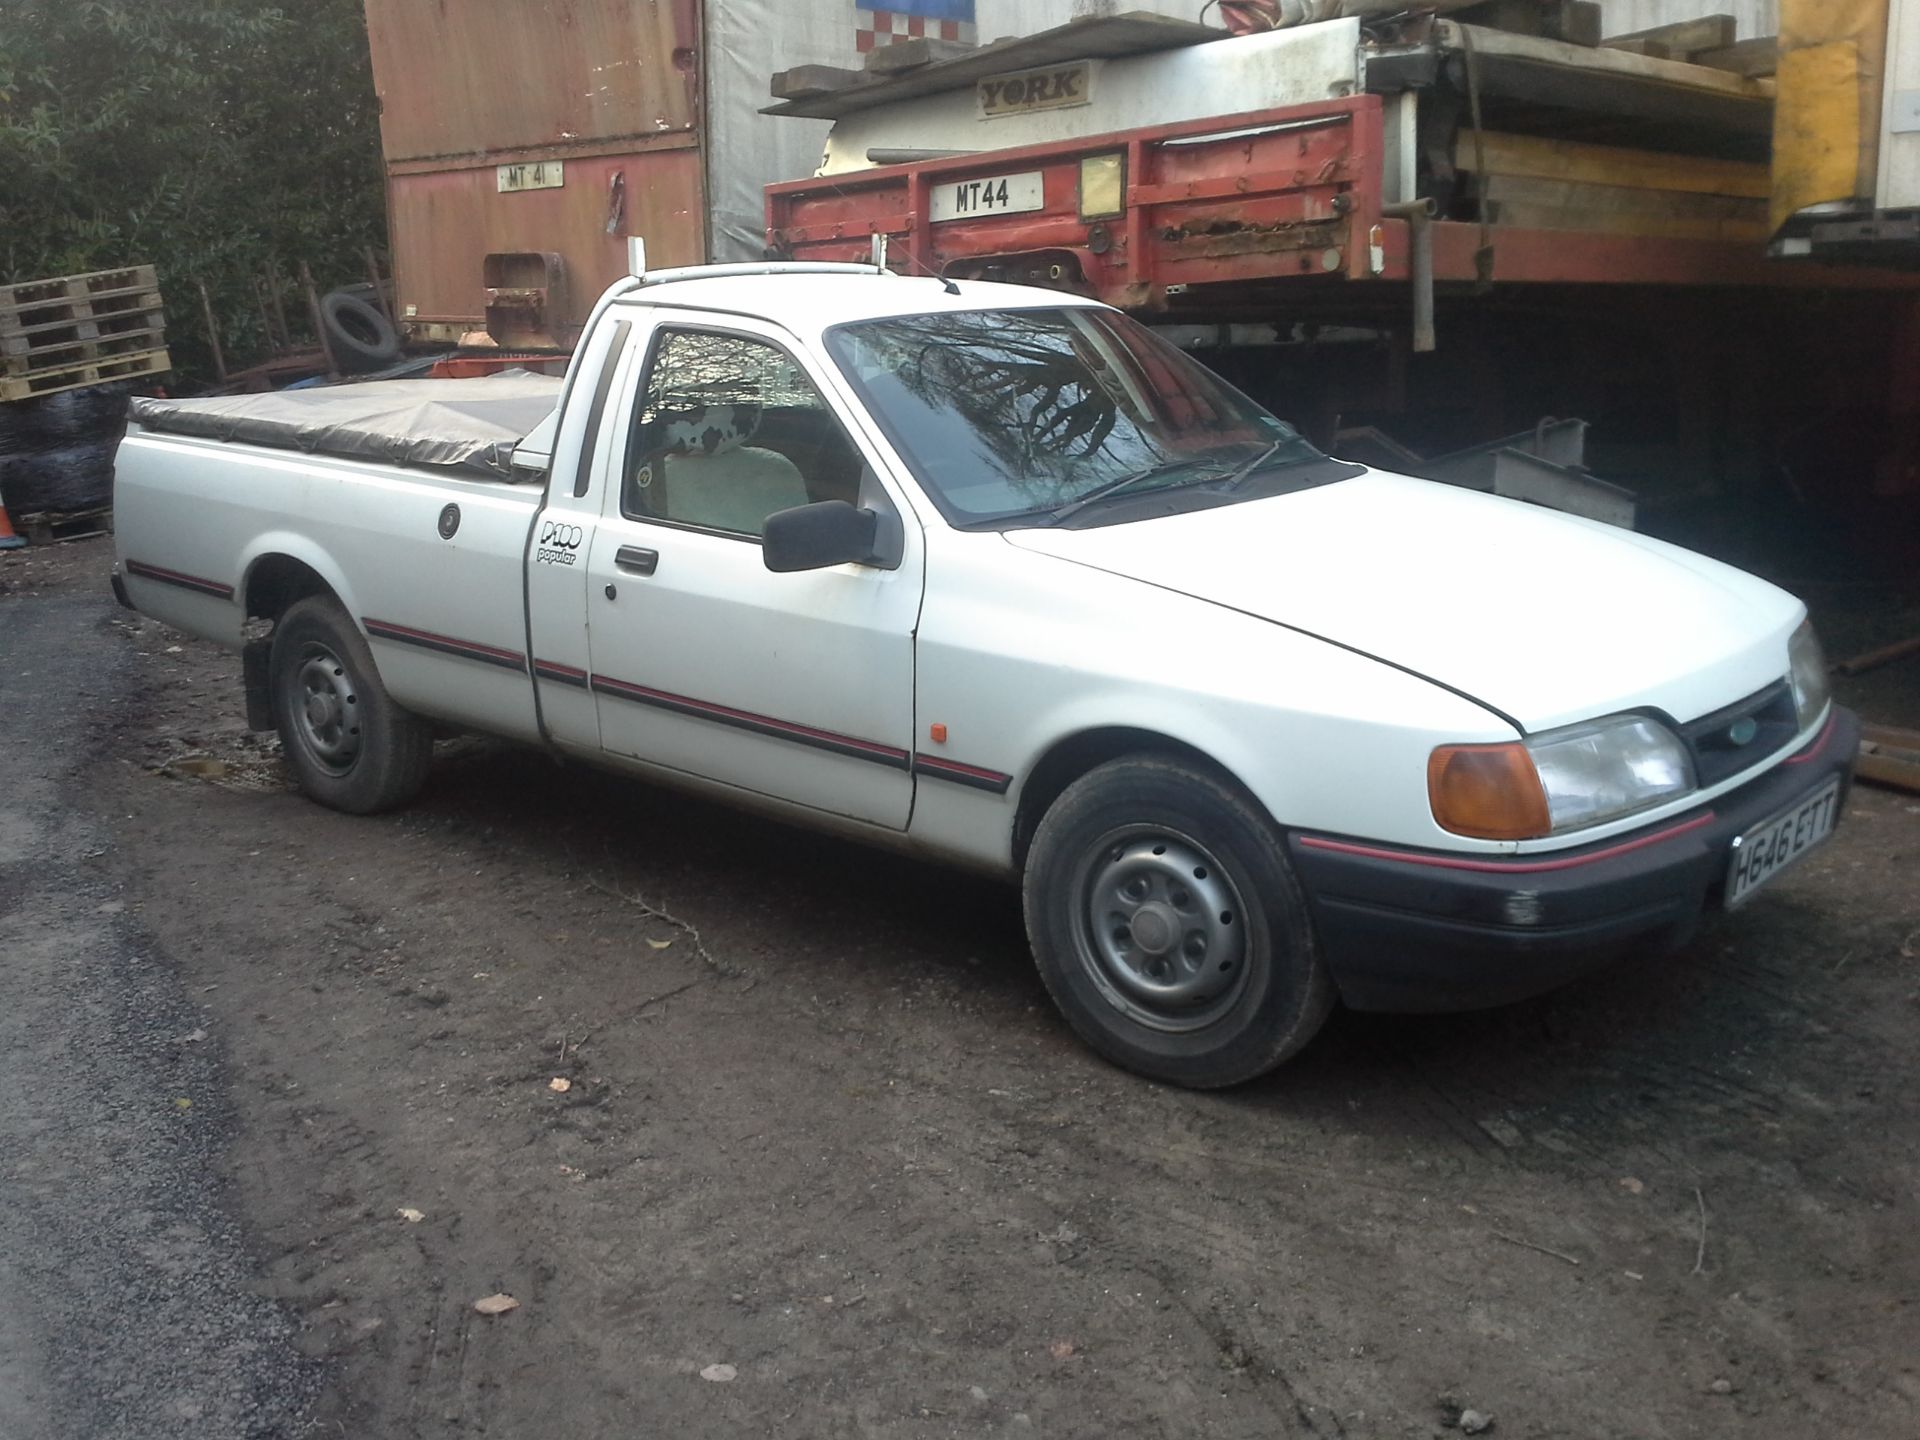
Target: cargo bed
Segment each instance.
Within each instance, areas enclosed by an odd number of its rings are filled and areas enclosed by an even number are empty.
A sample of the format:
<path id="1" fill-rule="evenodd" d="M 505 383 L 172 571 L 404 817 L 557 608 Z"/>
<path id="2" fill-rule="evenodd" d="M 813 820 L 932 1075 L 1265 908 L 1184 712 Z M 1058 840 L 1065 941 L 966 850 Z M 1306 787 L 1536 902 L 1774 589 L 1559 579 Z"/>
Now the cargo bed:
<path id="1" fill-rule="evenodd" d="M 260 394 L 189 399 L 134 399 L 129 410 L 132 422 L 146 430 L 347 458 L 468 473 L 490 479 L 510 478 L 512 449 L 554 409 L 563 385 L 561 378 L 514 371 L 477 379 L 382 381 Z"/>

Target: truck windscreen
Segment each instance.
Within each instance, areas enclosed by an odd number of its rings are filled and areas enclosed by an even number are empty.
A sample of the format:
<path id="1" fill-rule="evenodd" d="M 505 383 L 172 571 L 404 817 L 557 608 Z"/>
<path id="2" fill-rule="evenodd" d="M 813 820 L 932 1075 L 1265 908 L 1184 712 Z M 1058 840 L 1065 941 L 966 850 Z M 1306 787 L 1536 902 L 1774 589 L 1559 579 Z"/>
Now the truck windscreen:
<path id="1" fill-rule="evenodd" d="M 1256 470 L 1324 470 L 1325 458 L 1294 431 L 1137 322 L 1105 309 L 959 310 L 848 323 L 828 332 L 829 349 L 949 520 L 961 525 L 1060 520 L 1091 503 L 1189 487 L 1237 487 Z"/>

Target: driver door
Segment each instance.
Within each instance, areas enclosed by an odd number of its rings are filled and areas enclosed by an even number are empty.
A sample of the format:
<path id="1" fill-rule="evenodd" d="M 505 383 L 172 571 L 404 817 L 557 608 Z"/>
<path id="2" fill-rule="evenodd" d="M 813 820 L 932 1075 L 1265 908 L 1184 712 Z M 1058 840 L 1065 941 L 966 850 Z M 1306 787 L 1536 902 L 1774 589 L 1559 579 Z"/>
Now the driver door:
<path id="1" fill-rule="evenodd" d="M 918 527 L 907 522 L 903 558 L 894 569 L 852 564 L 777 575 L 764 566 L 760 539 L 767 515 L 818 500 L 842 499 L 908 516 L 875 477 L 880 468 L 842 422 L 791 341 L 776 330 L 741 319 L 664 313 L 651 334 L 636 403 L 627 417 L 588 560 L 589 649 L 604 749 L 754 793 L 898 830 L 908 824 L 913 798 L 913 641 L 924 565 Z"/>

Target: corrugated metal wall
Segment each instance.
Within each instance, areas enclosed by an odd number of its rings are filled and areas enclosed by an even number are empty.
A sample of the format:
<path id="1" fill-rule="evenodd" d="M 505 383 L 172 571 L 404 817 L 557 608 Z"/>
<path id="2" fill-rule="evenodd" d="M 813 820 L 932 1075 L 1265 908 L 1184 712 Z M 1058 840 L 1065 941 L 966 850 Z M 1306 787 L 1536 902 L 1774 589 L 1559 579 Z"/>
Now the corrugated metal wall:
<path id="1" fill-rule="evenodd" d="M 365 0 L 375 81 L 381 103 L 394 273 L 402 315 L 434 339 L 445 339 L 478 325 L 486 303 L 483 272 L 487 254 L 558 252 L 564 259 L 564 288 L 551 296 L 550 329 L 564 341 L 598 294 L 624 268 L 626 234 L 647 235 L 654 264 L 697 263 L 706 257 L 706 186 L 701 143 L 698 0 Z M 558 187 L 504 192 L 495 165 L 533 159 L 561 161 L 565 182 Z"/>
<path id="2" fill-rule="evenodd" d="M 388 160 L 526 148 L 574 141 L 646 135 L 693 128 L 698 94 L 695 59 L 698 42 L 695 0 L 662 4 L 617 0 L 572 0 L 448 5 L 427 0 L 365 0 L 374 74 L 382 108 L 382 138 Z"/>

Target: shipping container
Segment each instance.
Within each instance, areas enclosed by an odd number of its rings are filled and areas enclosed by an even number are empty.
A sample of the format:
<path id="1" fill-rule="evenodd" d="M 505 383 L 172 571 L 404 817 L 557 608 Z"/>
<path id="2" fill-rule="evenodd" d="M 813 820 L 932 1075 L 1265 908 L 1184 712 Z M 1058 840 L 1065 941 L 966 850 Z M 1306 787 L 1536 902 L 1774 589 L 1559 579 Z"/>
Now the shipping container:
<path id="1" fill-rule="evenodd" d="M 379 97 L 398 315 L 410 339 L 451 344 L 484 330 L 505 346 L 567 348 L 601 289 L 623 272 L 626 236 L 645 236 L 653 263 L 665 265 L 759 258 L 763 245 L 763 185 L 815 172 L 828 126 L 764 116 L 772 73 L 804 64 L 856 68 L 875 46 L 923 36 L 961 44 L 1050 26 L 1102 6 L 1092 0 L 602 0 L 365 0 L 373 67 Z M 1127 7 L 1188 15 L 1191 0 L 1150 0 Z"/>

